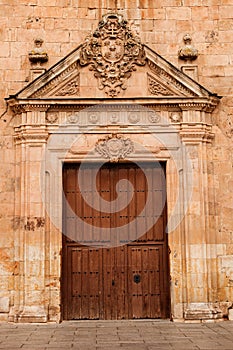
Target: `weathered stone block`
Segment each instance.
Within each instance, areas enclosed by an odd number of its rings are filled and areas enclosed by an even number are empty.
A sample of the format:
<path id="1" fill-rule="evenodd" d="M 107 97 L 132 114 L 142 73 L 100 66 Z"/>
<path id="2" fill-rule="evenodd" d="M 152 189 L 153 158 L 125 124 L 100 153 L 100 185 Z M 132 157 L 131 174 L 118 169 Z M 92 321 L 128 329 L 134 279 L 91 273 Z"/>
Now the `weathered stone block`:
<path id="1" fill-rule="evenodd" d="M 5 297 L 0 297 L 0 314 L 3 313 L 8 313 L 9 311 L 9 297 L 7 296 Z"/>

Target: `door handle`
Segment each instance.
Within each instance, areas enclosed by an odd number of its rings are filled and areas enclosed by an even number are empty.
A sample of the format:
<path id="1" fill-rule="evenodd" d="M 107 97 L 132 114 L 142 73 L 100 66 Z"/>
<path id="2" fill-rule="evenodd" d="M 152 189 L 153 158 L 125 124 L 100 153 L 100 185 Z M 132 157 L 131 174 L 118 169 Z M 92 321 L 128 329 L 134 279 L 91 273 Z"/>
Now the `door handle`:
<path id="1" fill-rule="evenodd" d="M 112 280 L 112 286 L 115 286 L 115 282 L 116 281 Z"/>

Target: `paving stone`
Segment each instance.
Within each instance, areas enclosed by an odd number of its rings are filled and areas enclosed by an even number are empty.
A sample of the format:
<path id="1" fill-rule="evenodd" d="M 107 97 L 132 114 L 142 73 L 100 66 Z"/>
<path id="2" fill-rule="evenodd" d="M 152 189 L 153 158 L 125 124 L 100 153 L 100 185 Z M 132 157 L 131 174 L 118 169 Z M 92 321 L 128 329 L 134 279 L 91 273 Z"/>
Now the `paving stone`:
<path id="1" fill-rule="evenodd" d="M 117 350 L 121 349 L 128 350 L 209 350 L 233 350 L 233 339 L 232 335 L 233 327 L 233 322 L 226 323 L 230 326 L 223 327 L 219 324 L 210 327 L 206 324 L 202 325 L 182 325 L 182 327 L 170 322 L 163 323 L 147 321 L 135 322 L 131 321 L 117 322 L 87 322 L 81 323 L 77 322 L 71 326 L 67 323 L 57 325 L 55 329 L 52 325 L 29 327 L 28 332 L 25 327 L 13 328 L 8 326 L 3 328 L 0 326 L 1 332 L 4 329 L 4 333 L 0 334 L 0 350 L 7 349 L 14 350 L 18 349 L 45 350 L 71 349 L 76 350 Z"/>

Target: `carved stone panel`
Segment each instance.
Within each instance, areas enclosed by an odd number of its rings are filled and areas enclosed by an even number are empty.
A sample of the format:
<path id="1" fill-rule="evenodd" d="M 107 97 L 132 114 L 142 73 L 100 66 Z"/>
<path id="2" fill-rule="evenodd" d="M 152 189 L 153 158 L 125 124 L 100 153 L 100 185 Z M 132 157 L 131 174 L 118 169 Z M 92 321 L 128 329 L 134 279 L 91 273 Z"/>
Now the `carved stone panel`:
<path id="1" fill-rule="evenodd" d="M 149 92 L 151 95 L 162 96 L 170 96 L 174 95 L 174 93 L 168 89 L 168 88 L 164 86 L 154 78 L 150 75 L 148 73 L 148 86 Z"/>
<path id="2" fill-rule="evenodd" d="M 117 162 L 121 159 L 125 159 L 127 155 L 128 155 L 134 151 L 134 149 L 133 142 L 128 138 L 124 138 L 120 135 L 111 135 L 104 139 L 98 141 L 96 145 L 95 149 L 102 157 L 107 158 L 108 158 L 110 162 Z"/>
<path id="3" fill-rule="evenodd" d="M 112 13 L 104 16 L 95 32 L 87 37 L 86 40 L 82 46 L 80 54 L 80 65 L 90 65 L 90 70 L 94 71 L 94 75 L 98 80 L 100 89 L 105 90 L 106 94 L 112 97 L 117 96 L 122 89 L 126 89 L 127 85 L 127 80 L 131 77 L 132 72 L 136 70 L 136 65 L 143 66 L 146 62 L 144 48 L 139 39 L 130 29 L 122 15 Z"/>

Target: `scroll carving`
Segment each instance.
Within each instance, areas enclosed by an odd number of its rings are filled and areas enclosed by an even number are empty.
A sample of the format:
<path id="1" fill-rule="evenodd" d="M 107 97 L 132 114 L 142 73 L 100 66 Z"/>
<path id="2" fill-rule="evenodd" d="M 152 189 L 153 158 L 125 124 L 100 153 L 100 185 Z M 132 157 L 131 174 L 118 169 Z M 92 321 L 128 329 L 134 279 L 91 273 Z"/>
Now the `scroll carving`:
<path id="1" fill-rule="evenodd" d="M 174 95 L 174 93 L 170 91 L 165 87 L 163 86 L 155 80 L 152 76 L 148 75 L 148 85 L 149 91 L 152 95 L 163 96 L 169 96 Z"/>
<path id="2" fill-rule="evenodd" d="M 127 155 L 133 152 L 134 150 L 133 142 L 128 138 L 126 139 L 119 135 L 112 135 L 107 137 L 107 138 L 103 140 L 99 140 L 96 145 L 95 149 L 101 156 L 110 160 L 110 162 L 117 162 L 121 159 L 125 159 Z"/>
<path id="3" fill-rule="evenodd" d="M 62 88 L 55 93 L 55 96 L 66 96 L 77 95 L 79 92 L 79 82 L 77 76 L 76 78 L 69 82 Z"/>
<path id="4" fill-rule="evenodd" d="M 112 13 L 104 16 L 95 32 L 87 37 L 86 40 L 81 49 L 80 58 L 80 66 L 90 65 L 90 70 L 94 71 L 94 75 L 98 80 L 100 89 L 105 91 L 107 95 L 114 97 L 118 95 L 120 91 L 127 88 L 127 80 L 131 77 L 132 72 L 136 70 L 136 65 L 143 66 L 146 62 L 146 58 L 144 49 L 138 36 L 134 35 L 127 24 L 122 15 Z"/>

